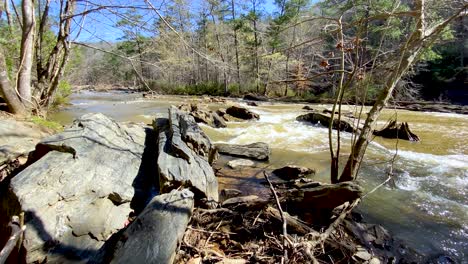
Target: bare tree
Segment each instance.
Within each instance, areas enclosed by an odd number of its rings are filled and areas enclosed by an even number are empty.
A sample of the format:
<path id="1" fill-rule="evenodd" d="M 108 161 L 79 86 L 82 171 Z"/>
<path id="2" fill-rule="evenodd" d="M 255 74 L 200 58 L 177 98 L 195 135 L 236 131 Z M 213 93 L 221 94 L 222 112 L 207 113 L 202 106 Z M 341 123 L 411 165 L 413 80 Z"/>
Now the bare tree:
<path id="1" fill-rule="evenodd" d="M 407 73 L 410 68 L 418 59 L 422 51 L 427 48 L 437 40 L 445 28 L 455 19 L 461 15 L 465 14 L 468 7 L 466 2 L 450 16 L 434 25 L 429 26 L 425 14 L 426 5 L 425 0 L 417 0 L 415 3 L 415 9 L 412 13 L 417 15 L 416 29 L 408 38 L 404 44 L 400 47 L 399 52 L 400 56 L 398 59 L 396 67 L 392 68 L 387 76 L 384 87 L 368 114 L 363 127 L 355 143 L 352 147 L 350 156 L 338 181 L 348 181 L 356 179 L 367 147 L 370 141 L 375 124 L 382 110 L 386 105 L 399 81 Z"/>

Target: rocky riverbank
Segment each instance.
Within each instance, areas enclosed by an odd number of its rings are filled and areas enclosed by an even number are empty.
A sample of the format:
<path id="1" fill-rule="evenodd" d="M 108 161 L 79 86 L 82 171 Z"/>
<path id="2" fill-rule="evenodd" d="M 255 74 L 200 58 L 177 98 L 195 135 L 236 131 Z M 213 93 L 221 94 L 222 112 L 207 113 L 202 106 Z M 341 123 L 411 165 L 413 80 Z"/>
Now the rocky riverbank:
<path id="1" fill-rule="evenodd" d="M 304 174 L 297 176 L 285 176 L 288 180 L 279 180 L 279 171 L 273 172 L 255 165 L 246 170 L 241 166 L 231 170 L 220 159 L 216 163 L 217 149 L 198 126 L 192 116 L 173 107 L 168 110 L 168 118 L 156 119 L 152 125 L 118 123 L 102 114 L 85 114 L 62 132 L 54 135 L 48 133 L 40 134 L 21 155 L 26 159 L 24 165 L 4 171 L 7 175 L 0 185 L 0 246 L 4 246 L 10 235 L 9 223 L 13 216 L 24 214 L 24 235 L 20 240 L 20 246 L 10 256 L 9 262 L 41 262 L 61 263 L 65 262 L 116 263 L 277 263 L 284 259 L 291 263 L 304 262 L 352 262 L 367 263 L 423 261 L 427 260 L 398 243 L 381 227 L 360 222 L 357 216 L 351 213 L 362 191 L 355 183 L 335 185 L 319 183 L 308 179 L 304 169 L 285 169 L 283 173 L 294 171 Z M 222 177 L 232 178 L 253 177 L 258 177 L 259 188 L 264 190 L 256 195 L 242 194 L 234 190 L 218 190 L 218 180 Z M 2 121 L 2 138 L 17 129 Z M 262 145 L 259 155 L 269 155 L 269 150 Z M 18 157 L 7 155 L 5 160 L 9 163 Z M 4 148 L 6 153 L 15 153 L 16 149 Z M 244 150 L 233 155 L 253 152 Z"/>

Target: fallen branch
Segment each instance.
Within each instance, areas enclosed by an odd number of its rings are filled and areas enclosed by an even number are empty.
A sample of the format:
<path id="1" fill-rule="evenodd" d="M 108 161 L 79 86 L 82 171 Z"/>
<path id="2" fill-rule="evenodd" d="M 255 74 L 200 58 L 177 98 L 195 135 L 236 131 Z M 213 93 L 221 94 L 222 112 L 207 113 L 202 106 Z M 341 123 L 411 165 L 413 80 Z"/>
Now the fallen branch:
<path id="1" fill-rule="evenodd" d="M 17 216 L 13 216 L 12 219 L 11 223 L 8 225 L 11 229 L 11 235 L 9 239 L 3 249 L 1 250 L 0 255 L 0 264 L 4 264 L 15 247 L 17 243 L 25 229 L 26 226 L 22 226 L 21 223 L 20 218 Z"/>
<path id="2" fill-rule="evenodd" d="M 331 223 L 329 227 L 322 233 L 317 237 L 308 243 L 311 244 L 312 248 L 314 248 L 318 245 L 320 245 L 324 243 L 330 236 L 335 229 L 342 223 L 345 218 L 359 203 L 361 199 L 357 198 L 352 204 L 345 207 L 338 217 L 337 217 L 333 223 Z M 314 233 L 310 235 L 314 236 Z"/>
<path id="3" fill-rule="evenodd" d="M 287 232 L 287 221 L 284 215 L 284 213 L 281 207 L 279 199 L 277 194 L 266 172 L 264 170 L 263 172 L 264 176 L 267 181 L 269 184 L 270 189 L 275 199 L 282 221 L 283 225 L 282 224 L 283 234 L 283 250 L 284 254 L 282 262 L 287 262 L 288 257 L 287 250 L 288 242 L 292 245 L 294 244 L 290 241 L 288 241 Z"/>

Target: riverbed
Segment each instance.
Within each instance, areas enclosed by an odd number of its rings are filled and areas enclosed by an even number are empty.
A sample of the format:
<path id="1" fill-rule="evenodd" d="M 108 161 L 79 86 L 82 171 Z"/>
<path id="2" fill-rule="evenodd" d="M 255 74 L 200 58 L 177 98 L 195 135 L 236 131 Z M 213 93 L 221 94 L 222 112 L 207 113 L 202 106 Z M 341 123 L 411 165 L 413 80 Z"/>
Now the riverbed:
<path id="1" fill-rule="evenodd" d="M 399 110 L 385 109 L 379 121 L 379 126 L 383 127 L 390 117 L 396 118 L 400 122 L 408 122 L 412 131 L 420 137 L 421 142 L 413 142 L 376 138 L 368 147 L 365 160 L 358 180 L 368 192 L 387 179 L 392 160 L 395 156 L 393 164 L 394 179 L 387 184 L 365 197 L 358 210 L 365 216 L 366 221 L 381 224 L 392 232 L 395 236 L 423 254 L 434 256 L 441 254 L 447 255 L 463 263 L 468 263 L 468 143 L 468 115 L 427 112 L 414 112 Z M 245 144 L 261 141 L 268 143 L 272 149 L 271 161 L 267 164 L 273 168 L 287 165 L 299 165 L 317 169 L 316 178 L 323 181 L 329 181 L 329 172 L 328 129 L 295 121 L 296 116 L 307 112 L 302 110 L 303 104 L 261 103 L 256 107 L 247 105 L 239 100 L 241 105 L 260 115 L 260 120 L 248 122 L 232 122 L 225 128 L 216 129 L 202 125 L 203 129 L 214 142 Z M 150 124 L 155 117 L 162 117 L 166 115 L 168 106 L 189 102 L 195 102 L 199 98 L 189 97 L 161 96 L 154 99 L 145 99 L 139 94 L 90 92 L 85 91 L 71 95 L 71 105 L 53 114 L 50 118 L 63 124 L 69 124 L 75 118 L 89 112 L 100 112 L 119 121 L 143 122 Z M 341 133 L 343 162 L 350 150 L 351 133 Z M 318 110 L 331 109 L 331 105 L 309 105 Z M 349 105 L 344 111 L 360 111 Z M 209 106 L 215 108 L 224 106 L 214 103 Z M 252 186 L 259 183 L 252 181 Z"/>

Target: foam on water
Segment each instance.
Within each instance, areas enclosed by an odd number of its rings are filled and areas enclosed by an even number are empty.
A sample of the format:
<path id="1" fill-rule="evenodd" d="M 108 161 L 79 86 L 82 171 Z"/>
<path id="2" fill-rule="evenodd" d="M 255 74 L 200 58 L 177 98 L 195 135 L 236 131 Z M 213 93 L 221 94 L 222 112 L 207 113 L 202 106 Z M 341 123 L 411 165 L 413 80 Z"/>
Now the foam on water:
<path id="1" fill-rule="evenodd" d="M 411 151 L 406 151 L 400 150 L 397 155 L 404 159 L 423 164 L 426 166 L 430 166 L 432 171 L 435 173 L 444 173 L 448 170 L 456 169 L 465 171 L 465 175 L 468 175 L 468 156 L 459 154 L 460 155 L 436 155 L 424 153 L 419 153 Z"/>
<path id="2" fill-rule="evenodd" d="M 400 175 L 398 176 L 396 181 L 395 182 L 395 186 L 396 184 L 397 188 L 408 191 L 415 191 L 419 189 L 420 187 L 420 183 L 418 179 L 418 178 L 410 176 L 409 172 L 405 171 Z"/>

